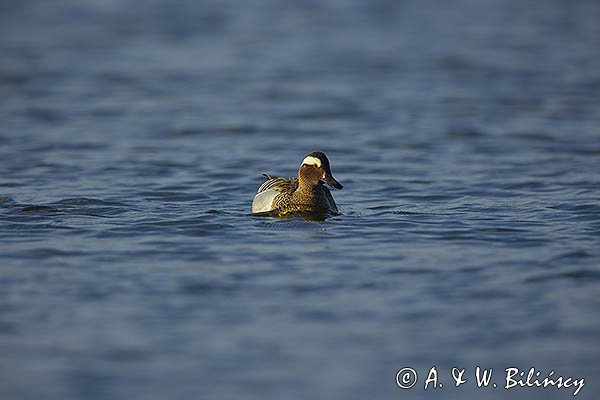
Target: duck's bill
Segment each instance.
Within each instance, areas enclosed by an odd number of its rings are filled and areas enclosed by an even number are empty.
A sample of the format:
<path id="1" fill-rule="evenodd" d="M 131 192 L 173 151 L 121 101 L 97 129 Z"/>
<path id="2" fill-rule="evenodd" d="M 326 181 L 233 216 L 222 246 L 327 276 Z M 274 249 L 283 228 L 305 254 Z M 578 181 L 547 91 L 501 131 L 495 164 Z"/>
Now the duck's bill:
<path id="1" fill-rule="evenodd" d="M 342 189 L 343 185 L 338 182 L 331 174 L 327 173 L 326 172 L 320 180 L 332 187 L 338 189 Z"/>

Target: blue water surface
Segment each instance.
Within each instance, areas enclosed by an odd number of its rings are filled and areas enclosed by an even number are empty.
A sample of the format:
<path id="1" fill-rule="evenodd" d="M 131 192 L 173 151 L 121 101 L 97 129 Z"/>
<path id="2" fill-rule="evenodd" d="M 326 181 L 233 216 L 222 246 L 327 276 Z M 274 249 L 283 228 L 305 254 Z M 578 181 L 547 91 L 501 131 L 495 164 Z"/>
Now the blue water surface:
<path id="1" fill-rule="evenodd" d="M 600 3 L 596 1 L 471 0 L 433 1 L 261 1 L 5 0 L 0 6 L 0 399 L 387 399 L 410 398 L 461 399 L 573 399 L 574 388 L 503 388 L 504 368 L 513 367 L 586 380 L 576 399 L 598 399 L 600 386 Z M 325 151 L 344 189 L 333 193 L 342 213 L 323 222 L 250 216 L 251 200 L 265 173 L 293 177 L 304 155 L 315 150 Z M 403 391 L 394 382 L 397 370 L 412 366 L 420 377 L 416 387 Z M 475 367 L 493 368 L 496 387 L 478 389 L 473 376 Z M 424 379 L 434 365 L 443 388 L 424 390 Z M 450 373 L 452 367 L 466 368 L 467 383 L 455 388 Z"/>

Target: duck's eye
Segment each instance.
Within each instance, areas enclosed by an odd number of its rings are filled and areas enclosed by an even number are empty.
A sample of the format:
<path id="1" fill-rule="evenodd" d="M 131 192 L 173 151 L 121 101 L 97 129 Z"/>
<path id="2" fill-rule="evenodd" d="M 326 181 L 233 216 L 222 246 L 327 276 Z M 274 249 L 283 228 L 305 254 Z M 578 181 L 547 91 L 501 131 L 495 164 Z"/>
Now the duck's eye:
<path id="1" fill-rule="evenodd" d="M 316 168 L 320 168 L 322 164 L 321 165 L 321 160 L 315 157 L 311 156 L 308 156 L 303 160 L 302 165 L 312 165 L 318 167 Z"/>

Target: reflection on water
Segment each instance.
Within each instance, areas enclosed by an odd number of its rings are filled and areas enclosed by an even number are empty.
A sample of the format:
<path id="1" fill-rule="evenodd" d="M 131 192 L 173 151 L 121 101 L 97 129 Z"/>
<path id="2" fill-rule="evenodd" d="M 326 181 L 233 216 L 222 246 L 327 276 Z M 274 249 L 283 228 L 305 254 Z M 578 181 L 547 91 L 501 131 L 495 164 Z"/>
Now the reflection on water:
<path id="1" fill-rule="evenodd" d="M 151 1 L 142 6 L 127 0 L 6 2 L 0 17 L 0 319 L 0 399 L 186 398 L 331 398 L 350 399 L 412 397 L 564 399 L 573 392 L 554 389 L 479 390 L 474 387 L 400 391 L 393 375 L 405 365 L 423 372 L 435 364 L 450 386 L 450 367 L 527 368 L 587 379 L 578 399 L 599 393 L 598 291 L 600 283 L 599 133 L 600 99 L 599 6 L 597 2 L 472 1 L 460 0 L 444 5 L 422 2 L 327 2 Z M 252 216 L 250 208 L 263 171 L 291 177 L 302 157 L 317 147 L 335 159 L 335 172 L 346 187 L 334 196 L 342 214 L 325 218 Z"/>

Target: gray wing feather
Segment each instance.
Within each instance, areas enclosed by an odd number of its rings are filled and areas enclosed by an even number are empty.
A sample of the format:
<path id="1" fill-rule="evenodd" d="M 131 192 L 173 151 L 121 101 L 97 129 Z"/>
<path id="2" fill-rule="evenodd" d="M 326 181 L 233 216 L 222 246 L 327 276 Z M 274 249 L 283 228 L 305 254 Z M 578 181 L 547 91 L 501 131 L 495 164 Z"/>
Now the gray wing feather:
<path id="1" fill-rule="evenodd" d="M 280 192 L 291 191 L 295 191 L 298 186 L 298 178 L 282 178 L 268 175 L 264 174 L 268 179 L 258 188 L 257 193 L 269 190 L 275 190 Z"/>

